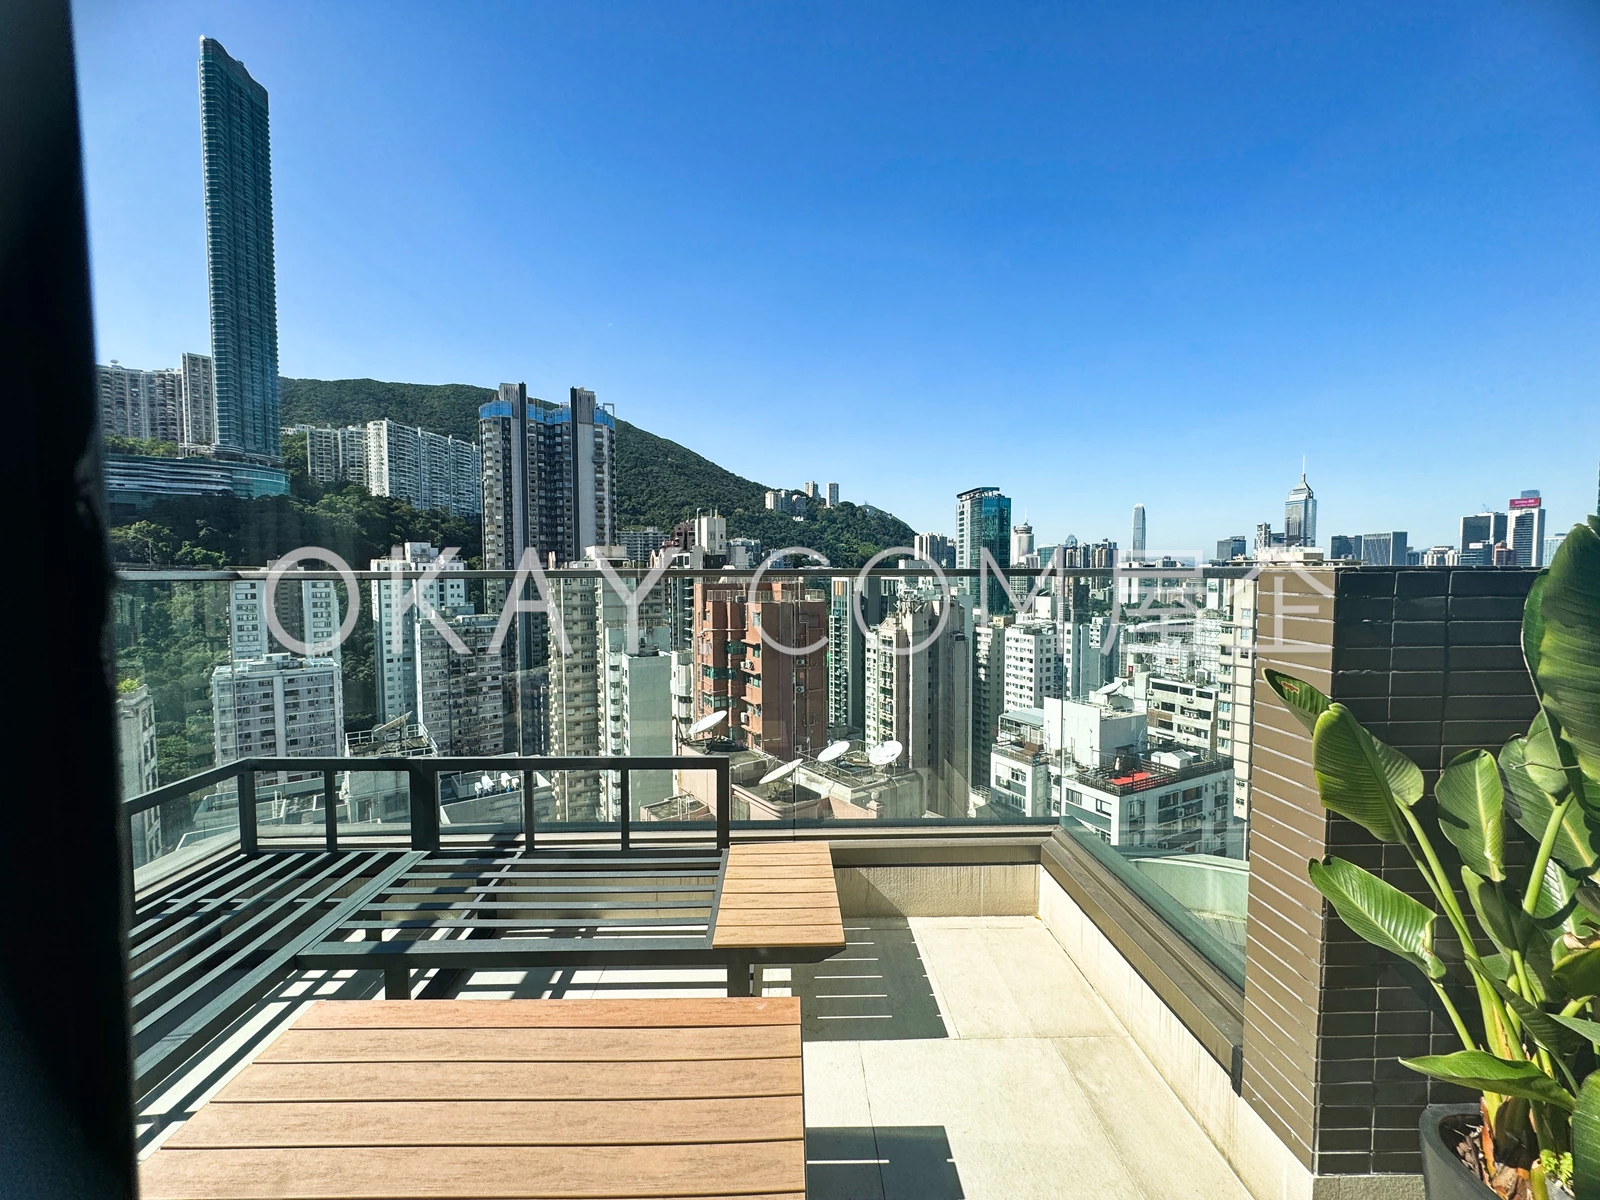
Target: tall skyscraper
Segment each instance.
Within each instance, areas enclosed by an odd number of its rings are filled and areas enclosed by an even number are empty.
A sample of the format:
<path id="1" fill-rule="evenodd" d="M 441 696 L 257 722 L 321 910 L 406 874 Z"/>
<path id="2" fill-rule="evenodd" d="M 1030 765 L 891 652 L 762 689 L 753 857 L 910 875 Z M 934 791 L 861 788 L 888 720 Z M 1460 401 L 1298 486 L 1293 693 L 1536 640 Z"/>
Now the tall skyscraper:
<path id="1" fill-rule="evenodd" d="M 1397 566 L 1407 565 L 1409 553 L 1408 534 L 1403 531 L 1384 531 L 1362 535 L 1361 558 L 1366 565 Z"/>
<path id="2" fill-rule="evenodd" d="M 837 507 L 840 501 L 840 485 L 836 482 L 830 482 L 826 484 L 826 507 Z"/>
<path id="3" fill-rule="evenodd" d="M 1506 512 L 1485 512 L 1462 517 L 1460 523 L 1460 539 L 1458 550 L 1466 552 L 1475 544 L 1486 544 L 1490 546 L 1506 541 L 1508 520 Z"/>
<path id="4" fill-rule="evenodd" d="M 274 464 L 280 461 L 279 384 L 268 98 L 266 90 L 215 39 L 201 38 L 199 66 L 202 145 L 212 348 L 215 372 L 216 450 Z"/>
<path id="5" fill-rule="evenodd" d="M 1542 567 L 1544 563 L 1545 515 L 1539 490 L 1523 490 L 1520 497 L 1509 500 L 1508 542 L 1514 553 L 1516 565 L 1524 567 Z"/>
<path id="6" fill-rule="evenodd" d="M 1026 520 L 1020 525 L 1013 527 L 1011 535 L 1011 563 L 1019 563 L 1034 552 L 1034 532 L 1032 526 Z"/>
<path id="7" fill-rule="evenodd" d="M 579 561 L 590 547 L 615 545 L 615 418 L 609 406 L 597 404 L 593 391 L 572 387 L 568 405 L 558 406 L 527 398 L 526 384 L 501 384 L 499 397 L 479 408 L 485 567 L 515 569 L 524 548 L 533 547 L 544 564 L 552 554 L 558 563 Z"/>
<path id="8" fill-rule="evenodd" d="M 865 728 L 865 683 L 863 626 L 870 629 L 880 623 L 888 613 L 888 596 L 879 577 L 870 577 L 858 588 L 856 580 L 849 576 L 834 576 L 831 581 L 827 654 L 829 687 L 828 718 L 831 736 L 861 736 Z M 861 621 L 859 625 L 852 610 L 859 605 Z"/>
<path id="9" fill-rule="evenodd" d="M 1215 555 L 1216 561 L 1225 563 L 1236 557 L 1243 557 L 1249 554 L 1250 547 L 1249 540 L 1246 535 L 1234 535 L 1230 537 L 1218 540 Z"/>
<path id="10" fill-rule="evenodd" d="M 952 568 L 956 565 L 954 548 L 949 538 L 941 533 L 917 533 L 913 539 L 913 546 L 916 557 L 921 561 L 926 562 L 945 568 Z"/>
<path id="11" fill-rule="evenodd" d="M 1329 560 L 1348 559 L 1353 559 L 1360 561 L 1363 557 L 1363 535 L 1331 535 L 1328 556 Z"/>
<path id="12" fill-rule="evenodd" d="M 1002 568 L 1010 567 L 1011 500 L 994 487 L 977 487 L 958 494 L 955 543 L 957 569 L 980 568 L 984 549 L 988 551 L 997 565 Z M 1002 589 L 996 586 L 988 599 L 990 612 L 1009 612 L 1009 604 Z M 960 590 L 972 600 L 970 607 L 975 609 L 980 592 L 978 577 L 960 580 Z"/>
<path id="13" fill-rule="evenodd" d="M 1316 546 L 1316 499 L 1303 470 L 1299 482 L 1289 491 L 1285 508 L 1285 546 Z"/>
<path id="14" fill-rule="evenodd" d="M 1136 504 L 1133 509 L 1132 522 L 1132 534 L 1131 551 L 1134 556 L 1142 556 L 1147 550 L 1145 507 L 1141 504 Z"/>

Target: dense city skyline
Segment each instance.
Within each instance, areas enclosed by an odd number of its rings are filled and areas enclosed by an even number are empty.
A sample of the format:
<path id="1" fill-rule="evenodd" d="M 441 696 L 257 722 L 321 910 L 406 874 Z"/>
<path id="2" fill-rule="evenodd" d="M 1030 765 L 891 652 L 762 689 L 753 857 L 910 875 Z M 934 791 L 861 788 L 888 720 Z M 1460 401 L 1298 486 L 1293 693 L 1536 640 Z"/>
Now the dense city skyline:
<path id="1" fill-rule="evenodd" d="M 1151 550 L 1196 551 L 1275 513 L 1304 453 L 1330 530 L 1409 526 L 1415 544 L 1449 541 L 1459 515 L 1536 486 L 1562 529 L 1590 507 L 1600 424 L 1590 400 L 1599 244 L 1585 216 L 1600 174 L 1585 37 L 1576 8 L 1442 10 L 1403 24 L 1370 9 L 1211 23 L 1106 18 L 1075 27 L 1014 15 L 979 31 L 944 13 L 896 27 L 887 14 L 797 29 L 770 15 L 723 21 L 547 13 L 444 26 L 436 14 L 249 13 L 228 7 L 115 10 L 86 3 L 77 8 L 99 356 L 149 368 L 205 346 L 204 237 L 197 187 L 194 37 L 219 37 L 272 92 L 282 361 L 285 374 L 447 381 L 528 378 L 532 394 L 560 396 L 576 382 L 746 476 L 784 487 L 820 472 L 920 529 L 948 529 L 951 496 L 976 482 L 998 480 L 1049 543 L 1066 535 L 1125 539 L 1130 505 L 1148 506 Z M 547 83 L 534 106 L 474 85 L 482 64 L 512 46 Z M 1195 493 L 1188 472 L 1112 470 L 1118 437 L 1155 461 L 1214 445 L 1216 485 Z M 722 442 L 678 422 L 708 395 L 736 398 L 748 437 Z M 1463 429 L 1498 429 L 1531 405 L 1557 439 L 1499 438 L 1481 455 L 1453 441 Z M 576 86 L 595 54 L 617 66 L 608 89 Z M 677 72 L 692 45 L 710 71 Z M 1203 68 L 1183 56 L 1195 37 L 1206 44 Z M 714 92 L 683 79 L 716 76 Z"/>

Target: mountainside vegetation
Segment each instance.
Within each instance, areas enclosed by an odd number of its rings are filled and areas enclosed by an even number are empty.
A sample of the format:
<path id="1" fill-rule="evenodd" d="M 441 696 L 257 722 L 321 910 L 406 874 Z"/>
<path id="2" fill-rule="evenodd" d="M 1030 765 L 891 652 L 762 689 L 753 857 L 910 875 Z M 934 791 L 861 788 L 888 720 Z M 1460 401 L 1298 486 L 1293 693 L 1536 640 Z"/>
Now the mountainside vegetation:
<path id="1" fill-rule="evenodd" d="M 402 500 L 372 495 L 358 483 L 319 484 L 308 477 L 304 433 L 285 436 L 282 449 L 290 477 L 290 494 L 250 500 L 229 496 L 170 497 L 110 526 L 112 558 L 121 566 L 198 568 L 263 566 L 294 548 L 311 545 L 331 550 L 357 570 L 406 540 L 458 547 L 468 567 L 482 566 L 481 523 L 439 511 L 418 511 Z M 846 502 L 830 510 L 817 505 L 803 522 L 764 507 L 765 488 L 666 438 L 619 420 L 617 424 L 618 503 L 621 528 L 655 526 L 665 531 L 700 510 L 716 509 L 726 518 L 729 536 L 758 538 L 767 552 L 799 545 L 819 551 L 836 567 L 857 568 L 881 548 L 911 544 L 912 530 L 887 512 Z M 208 767 L 214 754 L 210 686 L 212 672 L 228 655 L 228 585 L 224 581 L 121 582 L 116 597 L 115 640 L 120 681 L 148 685 L 156 706 L 158 769 L 164 783 Z M 283 424 L 352 424 L 383 417 L 476 442 L 478 407 L 495 393 L 468 385 L 417 385 L 358 380 L 283 380 Z M 341 648 L 346 730 L 368 729 L 377 721 L 371 621 L 363 618 Z M 150 443 L 107 439 L 107 450 L 124 453 L 162 453 Z"/>
<path id="2" fill-rule="evenodd" d="M 727 519 L 729 536 L 757 538 L 768 551 L 798 544 L 822 552 L 835 566 L 858 567 L 880 549 L 896 545 L 909 546 L 914 533 L 908 525 L 884 511 L 845 502 L 833 510 L 815 506 L 804 523 L 765 508 L 766 485 L 738 475 L 682 445 L 619 419 L 617 423 L 617 497 L 620 528 L 656 527 L 669 532 L 673 525 L 702 511 L 717 510 Z M 354 424 L 383 417 L 476 442 L 478 406 L 496 396 L 495 390 L 462 384 L 445 385 L 389 383 L 370 380 L 308 380 L 287 378 L 281 380 L 283 424 Z"/>
<path id="3" fill-rule="evenodd" d="M 345 426 L 384 418 L 475 443 L 478 439 L 478 408 L 497 396 L 493 389 L 464 384 L 431 385 L 383 382 L 370 379 L 321 380 L 280 377 L 280 416 L 283 425 L 307 424 Z"/>

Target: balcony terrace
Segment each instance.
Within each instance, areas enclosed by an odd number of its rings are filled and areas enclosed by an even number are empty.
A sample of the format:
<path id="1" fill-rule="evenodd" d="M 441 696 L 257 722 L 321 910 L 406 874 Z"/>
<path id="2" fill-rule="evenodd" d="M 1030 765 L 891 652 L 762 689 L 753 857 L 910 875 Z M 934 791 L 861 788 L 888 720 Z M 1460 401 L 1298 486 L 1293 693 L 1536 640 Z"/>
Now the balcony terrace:
<path id="1" fill-rule="evenodd" d="M 880 765 L 859 740 L 826 759 L 810 750 L 786 777 L 760 781 L 784 763 L 739 742 L 730 726 L 673 739 L 674 757 L 443 756 L 415 722 L 350 739 L 348 756 L 258 759 L 225 764 L 129 801 L 134 1039 L 141 1153 L 150 1154 L 281 1034 L 310 1001 L 571 999 L 742 995 L 799 997 L 808 1195 L 1094 1195 L 1313 1197 L 1344 1185 L 1402 1197 L 1415 1188 L 1414 1113 L 1443 1089 L 1386 1075 L 1400 1047 L 1352 1060 L 1352 1042 L 1315 1032 L 1353 996 L 1284 980 L 1289 945 L 1300 948 L 1299 980 L 1349 952 L 1340 929 L 1307 894 L 1302 866 L 1348 832 L 1314 805 L 1307 744 L 1269 696 L 1251 710 L 1236 691 L 1232 719 L 1248 729 L 1267 776 L 1245 781 L 1252 827 L 1248 860 L 1197 852 L 1219 794 L 1231 821 L 1233 788 L 1193 801 L 1184 789 L 1239 764 L 1159 746 L 1061 774 L 1063 786 L 1128 806 L 1117 818 L 1075 803 L 1058 819 L 975 799 L 966 817 L 933 816 L 925 798 L 959 767 Z M 1251 592 L 1261 661 L 1317 678 L 1352 705 L 1370 705 L 1373 688 L 1449 687 L 1454 676 L 1399 677 L 1342 648 L 1398 636 L 1364 590 L 1431 588 L 1468 595 L 1489 576 L 1443 570 L 1378 572 L 1324 568 L 1326 581 L 1291 571 Z M 843 949 L 718 947 L 719 894 L 730 854 L 755 846 L 827 847 Z M 1483 637 L 1516 632 L 1503 621 L 1464 617 L 1428 634 L 1461 639 L 1463 662 L 1486 653 Z M 1394 1004 L 1433 1025 L 1441 1016 L 1409 989 L 1373 999 L 1364 1023 Z M 998 738 L 993 761 L 1046 770 L 1054 753 Z M 1508 674 L 1466 675 L 1462 687 L 1505 686 L 1508 712 L 1525 703 Z M 1316 605 L 1318 616 L 1275 639 L 1276 609 Z M 1316 1081 L 1329 1064 L 1372 1081 L 1331 1089 Z M 1508 611 L 1527 575 L 1496 573 Z M 1411 745 L 1418 762 L 1440 762 L 1447 729 L 1436 746 Z M 581 793 L 595 802 L 569 810 L 561 797 Z"/>

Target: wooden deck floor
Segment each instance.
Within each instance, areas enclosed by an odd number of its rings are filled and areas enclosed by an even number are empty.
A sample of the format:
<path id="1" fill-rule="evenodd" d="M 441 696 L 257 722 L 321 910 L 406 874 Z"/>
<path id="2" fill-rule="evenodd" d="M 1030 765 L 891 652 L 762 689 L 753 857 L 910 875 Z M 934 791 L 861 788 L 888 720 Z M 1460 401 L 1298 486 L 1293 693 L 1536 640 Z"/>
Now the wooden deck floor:
<path id="1" fill-rule="evenodd" d="M 681 1197 L 801 1200 L 806 1190 L 799 1001 L 791 998 L 511 1001 L 385 1001 L 316 1003 L 144 1163 L 140 1191 L 145 1200 L 397 1200 L 429 1198 L 638 1200 Z"/>

